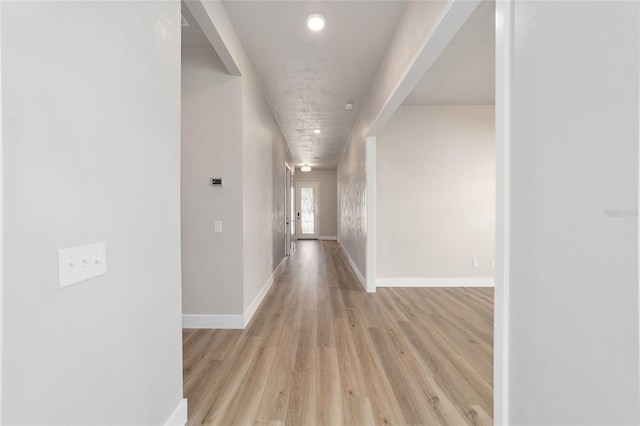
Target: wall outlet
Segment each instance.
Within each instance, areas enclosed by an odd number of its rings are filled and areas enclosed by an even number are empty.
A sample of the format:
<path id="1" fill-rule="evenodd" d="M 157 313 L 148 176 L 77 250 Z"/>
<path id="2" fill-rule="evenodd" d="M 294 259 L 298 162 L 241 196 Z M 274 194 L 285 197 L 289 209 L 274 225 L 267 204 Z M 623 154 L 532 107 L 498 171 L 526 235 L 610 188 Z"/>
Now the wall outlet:
<path id="1" fill-rule="evenodd" d="M 106 244 L 103 242 L 71 248 L 58 250 L 58 261 L 59 289 L 106 273 Z"/>
<path id="2" fill-rule="evenodd" d="M 490 266 L 493 268 L 495 268 L 495 260 L 493 257 L 490 261 Z"/>
<path id="3" fill-rule="evenodd" d="M 214 224 L 214 232 L 218 233 L 222 233 L 222 221 L 215 221 Z"/>
<path id="4" fill-rule="evenodd" d="M 479 260 L 477 259 L 472 259 L 472 267 L 479 267 Z"/>

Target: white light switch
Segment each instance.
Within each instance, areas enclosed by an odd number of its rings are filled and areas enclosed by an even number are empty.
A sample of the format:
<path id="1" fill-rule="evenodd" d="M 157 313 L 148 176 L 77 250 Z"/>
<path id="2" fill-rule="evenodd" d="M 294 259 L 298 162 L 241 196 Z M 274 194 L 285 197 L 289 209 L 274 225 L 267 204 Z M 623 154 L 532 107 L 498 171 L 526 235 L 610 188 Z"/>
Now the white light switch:
<path id="1" fill-rule="evenodd" d="M 477 259 L 472 259 L 472 267 L 479 267 L 479 260 Z"/>
<path id="2" fill-rule="evenodd" d="M 62 288 L 106 273 L 106 244 L 103 242 L 71 248 L 58 250 L 58 261 L 59 287 Z"/>
<path id="3" fill-rule="evenodd" d="M 493 269 L 495 266 L 495 260 L 493 257 L 490 261 L 490 265 Z"/>
<path id="4" fill-rule="evenodd" d="M 222 221 L 215 221 L 214 224 L 214 232 L 219 233 L 223 232 L 222 231 Z"/>

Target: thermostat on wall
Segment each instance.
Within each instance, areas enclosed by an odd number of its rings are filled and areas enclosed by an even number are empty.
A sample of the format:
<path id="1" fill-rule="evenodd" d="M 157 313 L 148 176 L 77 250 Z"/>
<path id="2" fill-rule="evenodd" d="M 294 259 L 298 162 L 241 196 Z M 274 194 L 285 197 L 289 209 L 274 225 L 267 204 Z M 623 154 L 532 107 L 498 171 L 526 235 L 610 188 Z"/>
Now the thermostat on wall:
<path id="1" fill-rule="evenodd" d="M 222 178 L 211 178 L 210 181 L 210 185 L 213 186 L 222 186 Z"/>

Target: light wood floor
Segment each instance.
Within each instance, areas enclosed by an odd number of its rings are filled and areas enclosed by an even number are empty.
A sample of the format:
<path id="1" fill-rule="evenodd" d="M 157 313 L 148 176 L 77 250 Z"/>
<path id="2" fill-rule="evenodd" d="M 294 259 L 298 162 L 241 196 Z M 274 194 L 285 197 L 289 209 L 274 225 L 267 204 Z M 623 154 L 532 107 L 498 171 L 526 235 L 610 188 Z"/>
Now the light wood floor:
<path id="1" fill-rule="evenodd" d="M 184 330 L 184 388 L 189 408 L 188 424 L 237 425 L 371 425 L 375 424 L 412 425 L 437 425 L 492 424 L 492 358 L 493 290 L 486 288 L 381 288 L 374 294 L 365 293 L 353 274 L 337 242 L 299 241 L 296 249 L 246 330 Z"/>

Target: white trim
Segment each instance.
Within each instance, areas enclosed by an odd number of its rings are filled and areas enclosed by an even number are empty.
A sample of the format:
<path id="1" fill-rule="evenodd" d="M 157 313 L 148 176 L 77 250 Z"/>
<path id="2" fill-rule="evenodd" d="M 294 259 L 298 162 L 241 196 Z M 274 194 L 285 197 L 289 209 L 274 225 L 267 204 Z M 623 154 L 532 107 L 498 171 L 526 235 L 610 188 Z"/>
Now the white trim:
<path id="1" fill-rule="evenodd" d="M 363 289 L 366 291 L 366 281 L 364 277 L 359 270 L 347 251 L 342 244 L 340 246 L 347 260 Z"/>
<path id="2" fill-rule="evenodd" d="M 183 314 L 182 319 L 182 328 L 207 329 L 243 329 L 245 324 L 244 319 L 244 315 L 210 315 L 206 314 L 202 315 L 194 314 Z"/>
<path id="3" fill-rule="evenodd" d="M 4 185 L 4 171 L 3 167 L 4 161 L 3 133 L 2 110 L 2 85 L 0 80 L 0 425 L 2 422 L 2 382 L 3 376 L 2 372 L 3 368 L 3 355 L 4 326 L 3 321 L 4 315 L 4 311 L 3 307 L 4 303 L 4 220 L 5 215 L 4 208 L 4 197 L 3 193 Z M 2 10 L 2 2 L 0 2 L 0 32 L 1 34 Z M 1 48 L 0 50 L 0 70 L 2 69 Z"/>
<path id="4" fill-rule="evenodd" d="M 287 162 L 285 162 L 285 170 L 284 189 L 285 193 L 284 202 L 284 224 L 285 228 L 284 232 L 285 248 L 285 257 L 291 256 L 291 249 L 293 238 L 292 234 L 291 229 L 292 218 L 289 218 L 292 211 L 291 199 L 291 187 L 293 183 L 293 176 L 291 172 L 291 168 Z M 287 242 L 287 235 L 289 236 L 288 243 Z M 287 224 L 287 217 L 289 221 Z M 289 183 L 290 185 L 286 185 Z"/>
<path id="5" fill-rule="evenodd" d="M 185 399 L 182 399 L 172 414 L 169 418 L 164 424 L 166 426 L 183 426 L 187 423 L 188 417 L 188 405 L 186 397 Z"/>
<path id="6" fill-rule="evenodd" d="M 321 236 L 317 238 L 319 239 L 317 240 L 330 241 L 337 241 L 337 237 L 335 236 Z"/>
<path id="7" fill-rule="evenodd" d="M 513 67 L 513 2 L 509 0 L 497 0 L 496 5 L 496 101 L 495 105 L 496 121 L 496 264 L 496 285 L 494 295 L 494 376 L 493 380 L 494 422 L 496 426 L 509 426 L 509 351 L 510 255 L 510 236 L 511 174 L 510 169 L 511 123 L 511 86 Z"/>
<path id="8" fill-rule="evenodd" d="M 376 291 L 376 273 L 377 259 L 376 247 L 377 242 L 376 233 L 376 145 L 376 137 L 367 137 L 365 140 L 365 163 L 366 185 L 366 230 L 367 234 L 366 243 L 366 283 L 365 288 L 367 292 L 372 293 Z"/>
<path id="9" fill-rule="evenodd" d="M 248 325 L 251 319 L 257 310 L 271 288 L 277 276 L 280 272 L 286 261 L 289 257 L 284 257 L 274 271 L 270 277 L 256 296 L 253 301 L 245 311 L 244 316 L 244 328 Z"/>
<path id="10" fill-rule="evenodd" d="M 336 213 L 337 221 L 337 240 L 340 244 L 341 235 L 342 219 L 342 199 L 341 192 L 340 175 L 338 170 L 336 171 L 337 189 L 337 209 Z"/>
<path id="11" fill-rule="evenodd" d="M 246 310 L 243 315 L 210 315 L 206 314 L 202 315 L 190 315 L 186 314 L 182 316 L 182 328 L 208 329 L 245 329 L 248 324 L 271 288 L 277 276 L 283 267 L 288 257 L 284 257 Z"/>
<path id="12" fill-rule="evenodd" d="M 439 277 L 417 277 L 404 278 L 376 278 L 376 285 L 379 287 L 494 287 L 494 278 L 488 277 L 447 277 L 443 278 Z"/>

